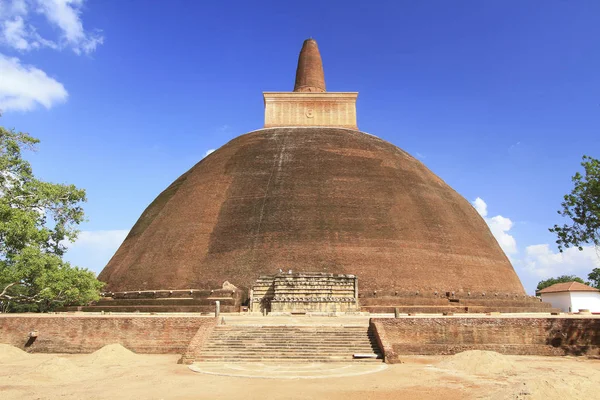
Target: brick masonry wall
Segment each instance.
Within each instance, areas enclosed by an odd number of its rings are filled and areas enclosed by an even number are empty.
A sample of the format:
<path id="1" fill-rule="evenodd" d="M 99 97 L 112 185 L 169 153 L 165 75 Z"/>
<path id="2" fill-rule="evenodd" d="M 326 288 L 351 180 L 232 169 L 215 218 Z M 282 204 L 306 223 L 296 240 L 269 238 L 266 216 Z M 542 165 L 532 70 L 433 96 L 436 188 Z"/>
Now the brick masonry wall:
<path id="1" fill-rule="evenodd" d="M 183 353 L 181 358 L 178 363 L 185 364 L 192 364 L 196 359 L 202 348 L 209 338 L 212 331 L 215 325 L 214 323 L 211 327 L 204 326 L 199 329 L 191 340 L 185 352 Z"/>
<path id="2" fill-rule="evenodd" d="M 381 318 L 371 319 L 371 327 L 376 334 L 380 347 L 384 354 L 386 363 L 399 363 L 402 355 L 430 355 L 453 354 L 467 350 L 492 350 L 503 354 L 524 355 L 600 355 L 600 318 L 471 318 L 449 317 L 423 318 L 413 318 L 385 319 Z"/>
<path id="3" fill-rule="evenodd" d="M 191 340 L 199 331 L 212 330 L 217 320 L 213 317 L 187 316 L 125 316 L 103 315 L 38 315 L 10 315 L 0 316 L 0 343 L 6 343 L 30 352 L 49 353 L 88 353 L 93 352 L 108 344 L 118 343 L 137 353 L 181 354 L 186 350 Z M 36 330 L 39 336 L 32 342 L 29 338 L 29 332 Z"/>

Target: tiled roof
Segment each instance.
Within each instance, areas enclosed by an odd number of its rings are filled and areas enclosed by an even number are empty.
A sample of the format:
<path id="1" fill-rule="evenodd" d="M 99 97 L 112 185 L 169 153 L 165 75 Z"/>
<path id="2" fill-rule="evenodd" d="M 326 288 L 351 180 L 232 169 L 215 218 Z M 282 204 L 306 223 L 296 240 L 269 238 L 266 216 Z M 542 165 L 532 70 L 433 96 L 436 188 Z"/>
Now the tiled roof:
<path id="1" fill-rule="evenodd" d="M 566 292 L 583 291 L 598 292 L 599 290 L 584 284 L 577 282 L 574 281 L 570 282 L 558 283 L 545 288 L 537 293 L 547 293 Z"/>

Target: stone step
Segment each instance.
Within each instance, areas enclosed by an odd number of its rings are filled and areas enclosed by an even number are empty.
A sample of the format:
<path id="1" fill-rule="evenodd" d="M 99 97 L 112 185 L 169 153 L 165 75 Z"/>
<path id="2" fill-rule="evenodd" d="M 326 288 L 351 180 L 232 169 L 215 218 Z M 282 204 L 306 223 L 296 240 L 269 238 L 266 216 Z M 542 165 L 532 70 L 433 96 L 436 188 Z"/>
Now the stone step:
<path id="1" fill-rule="evenodd" d="M 284 350 L 286 349 L 259 350 L 261 351 L 250 350 L 224 351 L 220 349 L 203 349 L 200 354 L 225 355 L 248 356 L 259 356 L 263 357 L 269 355 L 313 355 L 317 354 L 323 356 L 339 356 L 355 354 L 374 353 L 373 348 L 367 348 L 363 349 L 352 349 L 352 351 L 344 350 L 333 351 L 329 350 L 325 351 L 319 350 L 318 351 L 309 349 L 305 351 L 299 351 L 296 349 Z"/>
<path id="2" fill-rule="evenodd" d="M 240 357 L 230 356 L 226 357 L 218 356 L 201 356 L 196 357 L 195 361 L 214 361 L 229 362 L 233 363 L 238 362 L 269 362 L 269 361 L 281 363 L 282 362 L 342 362 L 346 361 L 359 362 L 374 362 L 381 363 L 381 358 L 355 358 L 351 355 L 344 357 L 320 357 L 316 356 L 298 357 L 292 357 L 288 356 L 280 357 L 272 357 L 268 356 L 262 357 Z"/>
<path id="3" fill-rule="evenodd" d="M 265 325 L 266 326 L 252 325 L 222 325 L 215 330 L 222 331 L 235 330 L 239 332 L 251 331 L 272 332 L 276 331 L 287 332 L 313 333 L 317 332 L 318 333 L 322 332 L 337 333 L 341 335 L 349 334 L 362 333 L 366 327 L 349 328 L 341 326 L 331 326 L 320 329 L 310 328 L 310 326 L 294 328 L 289 328 Z"/>
<path id="4" fill-rule="evenodd" d="M 350 327 L 340 326 L 331 326 L 316 328 L 309 326 L 285 327 L 287 326 L 272 326 L 266 325 L 262 326 L 244 325 L 222 325 L 215 328 L 216 331 L 225 331 L 232 330 L 238 332 L 253 332 L 257 331 L 264 332 L 280 331 L 285 332 L 299 332 L 303 333 L 318 332 L 327 332 L 336 333 L 341 335 L 362 332 L 366 333 L 365 326 Z"/>
<path id="5" fill-rule="evenodd" d="M 327 335 L 328 338 L 332 338 L 337 337 L 346 339 L 357 338 L 365 338 L 372 337 L 363 332 L 355 332 L 347 334 L 337 334 L 334 332 L 328 332 L 324 331 L 320 332 L 292 332 L 278 331 L 260 332 L 262 331 L 246 332 L 222 331 L 213 331 L 212 336 L 217 337 L 238 337 L 242 338 L 247 337 L 255 337 L 259 336 L 268 337 L 273 337 L 275 338 L 280 337 L 285 334 L 287 338 L 295 337 L 310 338 L 318 338 L 322 335 Z"/>
<path id="6" fill-rule="evenodd" d="M 335 326 L 335 325 L 316 328 L 309 326 L 311 325 L 301 326 L 288 326 L 290 327 L 273 325 L 221 325 L 215 328 L 216 330 L 225 331 L 229 330 L 244 331 L 258 330 L 263 331 L 275 331 L 298 332 L 335 332 L 341 334 L 356 332 L 362 332 L 367 326 L 355 326 L 351 327 L 341 326 Z"/>
<path id="7" fill-rule="evenodd" d="M 447 306 L 450 304 L 447 298 L 429 298 L 416 296 L 414 297 L 382 297 L 360 298 L 359 301 L 361 307 L 375 306 L 382 307 L 389 306 L 393 307 L 400 306 Z"/>
<path id="8" fill-rule="evenodd" d="M 366 334 L 366 332 L 356 332 L 345 334 L 337 334 L 334 332 L 321 331 L 323 332 L 295 332 L 275 331 L 263 332 L 259 331 L 249 332 L 219 331 L 213 331 L 210 335 L 217 337 L 217 336 L 226 337 L 255 337 L 259 336 L 268 337 L 280 337 L 285 334 L 287 338 L 292 337 L 315 338 L 325 335 L 329 338 L 337 337 L 346 339 L 357 338 L 367 338 L 372 336 Z"/>
<path id="9" fill-rule="evenodd" d="M 367 332 L 358 329 L 350 330 L 346 332 L 335 332 L 338 330 L 347 330 L 342 327 L 334 327 L 330 330 L 297 330 L 275 329 L 270 329 L 267 327 L 263 327 L 266 329 L 258 329 L 250 330 L 248 327 L 244 330 L 239 331 L 232 329 L 215 329 L 215 332 L 221 332 L 225 334 L 230 332 L 237 333 L 241 335 L 249 333 L 253 334 L 257 333 L 272 334 L 284 333 L 289 334 L 313 335 L 322 334 L 336 334 L 345 337 L 345 336 L 362 335 L 366 336 Z M 364 330 L 365 328 L 361 328 Z"/>
<path id="10" fill-rule="evenodd" d="M 103 312 L 122 312 L 131 313 L 138 312 L 153 313 L 177 312 L 186 313 L 215 313 L 215 305 L 207 306 L 171 305 L 158 306 L 160 305 L 132 305 L 130 306 L 73 306 L 65 307 L 66 311 Z M 239 312 L 239 307 L 229 306 L 221 306 L 221 312 L 228 313 Z"/>
<path id="11" fill-rule="evenodd" d="M 380 298 L 393 297 L 408 298 L 412 297 L 421 298 L 488 298 L 492 297 L 507 298 L 507 293 L 499 293 L 496 297 L 494 292 L 486 292 L 484 297 L 482 292 L 474 291 L 470 291 L 470 296 L 468 291 L 461 292 L 455 291 L 453 297 L 451 291 L 438 290 L 437 292 L 434 290 L 430 291 L 426 290 L 389 290 L 367 291 L 359 289 L 359 298 Z M 525 299 L 534 297 L 521 294 L 511 293 L 513 294 L 508 294 L 508 298 L 514 298 Z"/>
<path id="12" fill-rule="evenodd" d="M 262 332 L 258 331 L 249 333 L 245 332 L 241 333 L 228 331 L 218 331 L 218 333 L 214 332 L 211 335 L 217 337 L 238 337 L 242 338 L 247 337 L 256 337 L 259 335 L 265 337 L 280 337 L 285 334 L 286 338 L 293 337 L 313 338 L 317 338 L 323 335 L 327 335 L 328 338 L 332 338 L 337 337 L 346 339 L 357 338 L 365 338 L 372 337 L 362 332 L 356 332 L 352 334 L 337 335 L 331 332 L 309 332 L 301 333 L 297 332 L 291 333 L 287 333 L 284 331 L 278 332 L 280 331 Z"/>
<path id="13" fill-rule="evenodd" d="M 345 351 L 349 350 L 353 351 L 356 349 L 372 348 L 376 350 L 377 346 L 369 344 L 352 345 L 346 346 L 341 345 L 337 346 L 331 346 L 323 345 L 317 346 L 309 344 L 309 345 L 290 346 L 278 345 L 261 345 L 257 344 L 253 345 L 244 345 L 240 344 L 236 345 L 222 344 L 208 344 L 203 347 L 205 349 L 224 349 L 229 351 L 230 349 L 243 350 L 248 349 L 255 351 L 278 349 L 289 350 L 299 350 L 304 351 L 312 349 L 323 351 L 330 350 L 334 351 L 341 350 Z"/>
<path id="14" fill-rule="evenodd" d="M 398 305 L 396 306 L 362 306 L 361 311 L 373 313 L 394 313 L 396 308 L 398 308 L 399 312 L 404 314 L 409 313 L 440 314 L 445 312 L 462 313 L 482 313 L 491 312 L 514 313 L 549 313 L 557 309 L 552 308 L 533 306 L 528 307 L 488 306 L 472 306 L 460 305 L 438 306 L 404 306 Z"/>
<path id="15" fill-rule="evenodd" d="M 369 341 L 371 338 L 366 336 L 362 337 L 335 337 L 325 338 L 317 336 L 309 337 L 311 336 L 305 336 L 283 337 L 279 335 L 267 335 L 269 336 L 262 335 L 254 337 L 250 335 L 244 336 L 236 336 L 217 335 L 213 336 L 210 336 L 210 339 L 216 341 L 234 341 L 238 342 L 251 341 L 258 341 L 281 342 L 285 343 L 294 342 L 314 342 L 318 343 L 325 342 L 339 342 L 343 343 Z"/>
<path id="16" fill-rule="evenodd" d="M 187 298 L 191 297 L 208 298 L 228 298 L 235 297 L 241 293 L 225 289 L 216 289 L 212 290 L 208 289 L 186 289 L 184 290 L 164 290 L 144 291 L 114 292 L 110 297 L 117 299 L 133 299 L 156 298 Z"/>
<path id="17" fill-rule="evenodd" d="M 387 297 L 376 297 L 360 298 L 360 305 L 363 307 L 375 306 L 373 307 L 384 307 L 388 306 L 395 307 L 405 307 L 412 306 L 416 307 L 435 306 L 476 306 L 499 307 L 524 307 L 547 308 L 552 306 L 548 303 L 543 303 L 534 298 L 516 297 L 496 297 L 484 298 L 480 297 L 476 298 L 471 297 L 465 298 L 430 297 L 416 296 L 407 297 L 397 296 L 389 296 Z"/>
<path id="18" fill-rule="evenodd" d="M 278 334 L 272 335 L 259 334 L 255 335 L 216 335 L 212 334 L 208 337 L 215 340 L 235 340 L 239 341 L 250 340 L 266 340 L 275 341 L 292 342 L 296 340 L 309 341 L 320 341 L 318 342 L 327 341 L 365 341 L 375 337 L 373 336 L 336 336 L 323 334 L 319 335 L 288 335 L 286 336 Z"/>
<path id="19" fill-rule="evenodd" d="M 293 344 L 290 344 L 283 341 L 274 342 L 266 341 L 213 341 L 209 339 L 210 343 L 215 345 L 230 346 L 250 346 L 265 345 L 294 347 L 307 346 L 317 346 L 321 347 L 326 346 L 338 347 L 351 346 L 362 346 L 371 343 L 371 342 L 367 340 L 359 342 L 357 341 L 348 343 L 340 342 L 342 341 L 333 343 L 328 341 L 316 342 L 307 341 L 297 342 Z"/>
<path id="20" fill-rule="evenodd" d="M 366 334 L 365 327 L 349 328 L 338 326 L 333 326 L 321 329 L 314 329 L 309 327 L 305 328 L 290 328 L 290 329 L 268 326 L 232 325 L 226 328 L 217 327 L 214 331 L 224 332 L 233 331 L 241 333 L 249 332 L 253 333 L 260 332 L 270 333 L 275 332 L 298 333 L 304 334 L 319 333 L 333 333 L 341 335 Z"/>
<path id="21" fill-rule="evenodd" d="M 248 334 L 213 334 L 209 337 L 216 338 L 240 339 L 239 340 L 258 338 L 271 339 L 280 339 L 288 341 L 292 339 L 309 339 L 332 340 L 336 339 L 345 340 L 366 340 L 375 336 L 369 336 L 361 334 L 342 336 L 328 335 L 327 333 L 313 334 L 308 334 L 304 335 L 300 334 L 286 335 L 278 333 L 269 333 L 271 334 L 257 333 L 256 335 Z M 326 338 L 322 336 L 327 336 Z"/>
<path id="22" fill-rule="evenodd" d="M 284 330 L 289 331 L 293 330 L 310 331 L 334 331 L 339 333 L 343 333 L 354 330 L 363 330 L 369 325 L 325 325 L 315 326 L 318 322 L 318 316 L 315 319 L 314 325 L 228 325 L 226 324 L 218 326 L 214 329 L 221 330 L 233 329 L 238 330 L 249 330 L 253 329 L 270 330 Z M 257 323 L 260 323 L 260 319 L 258 319 Z"/>
<path id="23" fill-rule="evenodd" d="M 535 299 L 516 299 L 516 300 L 497 298 L 483 299 L 460 299 L 460 305 L 473 306 L 502 307 L 504 306 L 511 307 L 525 307 L 548 308 L 552 308 L 552 305 L 549 303 L 545 303 Z"/>
<path id="24" fill-rule="evenodd" d="M 217 330 L 216 328 L 214 332 L 218 332 L 220 334 L 236 334 L 242 336 L 246 335 L 250 335 L 255 336 L 255 334 L 272 335 L 281 334 L 283 333 L 291 335 L 312 336 L 317 336 L 321 334 L 336 335 L 340 337 L 367 337 L 367 333 L 356 330 L 348 332 L 340 333 L 333 331 L 321 330 L 323 331 L 305 331 L 289 330 L 291 331 L 283 330 L 278 330 L 274 329 L 268 330 L 248 330 L 240 332 L 233 330 Z M 343 327 L 338 329 L 344 329 Z"/>
<path id="25" fill-rule="evenodd" d="M 235 306 L 235 299 L 230 298 L 224 299 L 190 298 L 160 298 L 158 299 L 122 299 L 100 300 L 95 304 L 96 307 L 111 306 L 210 306 L 214 311 L 215 303 L 217 300 L 221 302 L 221 307 L 228 306 Z"/>
<path id="26" fill-rule="evenodd" d="M 293 354 L 298 353 L 302 354 L 311 353 L 317 353 L 325 355 L 330 354 L 349 354 L 367 352 L 380 352 L 376 346 L 366 346 L 348 347 L 344 348 L 340 347 L 336 348 L 324 347 L 294 347 L 223 347 L 203 346 L 202 351 L 200 352 L 223 353 L 250 354 L 254 354 L 258 355 L 270 353 L 288 353 Z"/>
<path id="27" fill-rule="evenodd" d="M 227 350 L 232 349 L 249 349 L 253 351 L 269 350 L 273 349 L 292 350 L 297 350 L 304 351 L 312 349 L 318 349 L 323 351 L 330 350 L 334 351 L 341 350 L 348 350 L 353 351 L 358 348 L 376 348 L 377 346 L 366 343 L 365 344 L 345 346 L 332 346 L 322 345 L 318 346 L 310 345 L 288 346 L 282 345 L 250 345 L 252 346 L 236 345 L 232 346 L 225 344 L 207 344 L 202 348 L 209 349 L 223 349 Z"/>
<path id="28" fill-rule="evenodd" d="M 236 334 L 241 336 L 248 335 L 254 336 L 257 334 L 272 335 L 284 333 L 290 335 L 317 336 L 321 334 L 336 335 L 340 337 L 367 336 L 367 332 L 364 332 L 365 328 L 359 329 L 349 330 L 346 332 L 339 332 L 336 330 L 346 330 L 345 328 L 339 327 L 334 327 L 330 330 L 297 330 L 275 329 L 270 329 L 266 327 L 263 329 L 259 328 L 255 329 L 251 329 L 247 328 L 238 330 L 234 329 L 220 329 L 216 328 L 214 332 L 220 334 Z"/>
<path id="29" fill-rule="evenodd" d="M 256 339 L 238 340 L 224 340 L 220 338 L 209 338 L 210 342 L 217 343 L 237 344 L 256 343 L 262 343 L 285 344 L 291 345 L 298 344 L 337 344 L 341 345 L 348 344 L 356 344 L 367 343 L 372 342 L 366 338 L 362 340 L 324 340 L 320 339 L 310 340 L 309 339 L 287 340 L 282 339 L 276 340 L 264 340 L 261 338 Z"/>
<path id="30" fill-rule="evenodd" d="M 292 359 L 316 359 L 314 358 L 327 359 L 352 360 L 354 354 L 367 354 L 363 352 L 333 353 L 319 353 L 315 352 L 311 353 L 247 353 L 213 353 L 201 351 L 197 356 L 197 358 L 239 358 L 248 360 L 266 358 Z M 377 358 L 382 356 L 378 353 L 371 352 L 368 354 L 375 354 Z"/>
<path id="31" fill-rule="evenodd" d="M 210 337 L 210 342 L 219 342 L 232 344 L 235 343 L 239 343 L 241 344 L 254 342 L 269 343 L 277 343 L 288 344 L 292 345 L 295 343 L 307 343 L 312 344 L 327 343 L 334 344 L 367 343 L 371 340 L 367 338 L 357 340 L 359 339 L 348 340 L 320 339 L 316 338 L 312 340 L 303 338 L 304 339 L 299 338 L 295 340 L 286 340 L 286 338 L 280 338 L 271 340 L 271 338 L 259 338 L 237 339 L 230 339 L 216 338 Z"/>
<path id="32" fill-rule="evenodd" d="M 244 340 L 238 339 L 227 339 L 210 337 L 210 342 L 215 343 L 238 344 L 255 343 L 290 344 L 288 345 L 301 344 L 336 344 L 343 345 L 345 344 L 368 343 L 371 341 L 367 338 L 360 340 L 337 340 L 329 339 L 325 340 L 321 339 L 313 339 L 315 340 L 306 339 L 286 340 L 284 339 L 270 340 L 270 338 L 249 338 Z"/>
<path id="33" fill-rule="evenodd" d="M 331 361 L 351 361 L 360 359 L 355 357 L 351 354 L 341 355 L 321 356 L 317 354 L 311 354 L 295 356 L 289 355 L 273 355 L 267 354 L 263 356 L 223 355 L 208 355 L 200 354 L 195 357 L 195 361 L 222 360 L 227 360 L 231 362 L 250 362 L 257 361 L 259 362 L 266 359 L 275 360 L 277 359 L 283 362 L 292 362 L 305 360 L 306 361 L 315 361 L 319 360 L 324 361 L 328 360 Z M 382 357 L 379 355 L 375 355 L 372 359 L 377 360 L 381 362 Z M 369 358 L 362 357 L 363 360 Z"/>
<path id="34" fill-rule="evenodd" d="M 259 338 L 249 338 L 243 339 L 233 338 L 209 337 L 209 341 L 215 343 L 237 344 L 256 343 L 289 344 L 287 345 L 302 344 L 330 344 L 335 345 L 370 343 L 368 342 L 372 341 L 368 338 L 344 340 L 340 339 L 331 339 L 313 338 L 315 339 L 301 338 L 292 339 L 282 338 L 267 338 L 263 337 Z"/>
<path id="35" fill-rule="evenodd" d="M 361 339 L 341 340 L 316 338 L 312 339 L 304 338 L 289 339 L 285 338 L 270 338 L 266 337 L 254 338 L 232 338 L 210 337 L 209 341 L 216 343 L 241 344 L 257 342 L 262 343 L 291 344 L 289 345 L 298 344 L 340 344 L 367 343 L 371 340 L 368 338 Z"/>
<path id="36" fill-rule="evenodd" d="M 367 326 L 235 326 L 229 326 L 225 325 L 216 327 L 201 347 L 195 350 L 187 352 L 186 361 L 260 362 L 267 360 L 298 362 L 310 361 L 315 362 L 344 361 L 353 361 L 352 354 L 380 354 L 375 338 Z"/>
<path id="37" fill-rule="evenodd" d="M 336 336 L 324 333 L 315 335 L 312 334 L 308 335 L 293 334 L 295 335 L 273 334 L 267 334 L 257 333 L 256 335 L 246 334 L 241 335 L 237 334 L 216 334 L 212 333 L 209 337 L 216 339 L 248 340 L 256 339 L 267 340 L 282 340 L 288 342 L 292 341 L 296 339 L 301 340 L 317 340 L 321 341 L 332 340 L 346 340 L 350 341 L 355 340 L 368 340 L 375 337 L 374 336 L 360 335 Z"/>

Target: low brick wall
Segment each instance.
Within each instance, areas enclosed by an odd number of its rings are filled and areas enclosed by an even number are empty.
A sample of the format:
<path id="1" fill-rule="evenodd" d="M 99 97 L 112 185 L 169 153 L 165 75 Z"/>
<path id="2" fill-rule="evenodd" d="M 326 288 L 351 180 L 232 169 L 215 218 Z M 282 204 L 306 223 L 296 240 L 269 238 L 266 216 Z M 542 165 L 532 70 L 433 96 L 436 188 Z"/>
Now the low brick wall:
<path id="1" fill-rule="evenodd" d="M 191 340 L 200 331 L 211 331 L 216 323 L 216 318 L 196 316 L 151 316 L 79 315 L 69 315 L 11 314 L 0 316 L 0 343 L 10 344 L 30 352 L 51 353 L 88 353 L 93 352 L 108 344 L 118 343 L 137 353 L 181 354 L 185 352 Z M 36 330 L 39 336 L 33 340 L 29 338 L 29 332 Z"/>
<path id="2" fill-rule="evenodd" d="M 192 364 L 196 359 L 205 344 L 209 338 L 214 328 L 208 329 L 199 329 L 195 335 L 191 340 L 186 350 L 182 355 L 178 363 L 185 364 Z"/>
<path id="3" fill-rule="evenodd" d="M 371 318 L 371 327 L 376 335 L 387 364 L 400 362 L 401 355 L 434 355 L 453 354 L 467 350 L 490 350 L 505 354 L 522 355 L 600 355 L 600 318 L 561 318 L 491 317 L 487 318 L 451 317 L 410 317 L 396 319 L 384 318 Z"/>

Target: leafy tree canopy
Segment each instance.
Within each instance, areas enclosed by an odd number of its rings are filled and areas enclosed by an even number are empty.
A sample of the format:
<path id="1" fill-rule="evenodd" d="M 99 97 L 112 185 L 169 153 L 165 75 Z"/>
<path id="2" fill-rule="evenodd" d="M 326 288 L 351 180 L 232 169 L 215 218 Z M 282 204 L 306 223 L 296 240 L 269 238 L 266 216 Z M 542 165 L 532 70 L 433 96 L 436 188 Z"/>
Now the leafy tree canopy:
<path id="1" fill-rule="evenodd" d="M 575 281 L 580 283 L 587 284 L 584 280 L 576 276 L 572 275 L 563 275 L 556 278 L 551 278 L 544 280 L 543 280 L 538 283 L 536 291 L 539 291 L 545 288 L 555 284 L 558 283 L 570 282 Z"/>
<path id="2" fill-rule="evenodd" d="M 558 248 L 562 252 L 564 248 L 568 248 L 574 246 L 581 250 L 584 244 L 594 244 L 596 248 L 600 248 L 600 160 L 587 156 L 583 156 L 583 160 L 581 164 L 584 168 L 584 174 L 577 172 L 572 178 L 574 186 L 570 194 L 565 195 L 562 204 L 562 210 L 557 211 L 559 214 L 570 219 L 570 224 L 565 224 L 562 226 L 556 225 L 549 230 L 557 234 L 557 240 Z"/>
<path id="3" fill-rule="evenodd" d="M 76 225 L 84 220 L 84 212 L 81 204 L 86 201 L 85 191 L 72 185 L 44 182 L 34 176 L 30 163 L 22 158 L 22 150 L 34 150 L 39 140 L 25 133 L 0 127 L 0 304 L 2 311 L 17 310 L 46 311 L 58 305 L 69 305 L 86 303 L 98 299 L 102 285 L 89 270 L 74 267 L 61 259 L 66 250 L 65 241 L 74 241 L 77 235 Z"/>
<path id="4" fill-rule="evenodd" d="M 596 268 L 592 270 L 592 271 L 588 276 L 589 281 L 590 279 L 591 286 L 596 287 L 594 288 L 600 289 L 600 268 Z"/>

